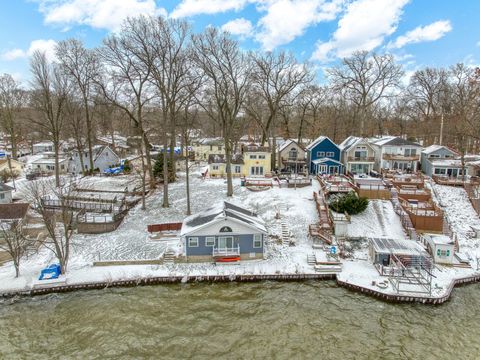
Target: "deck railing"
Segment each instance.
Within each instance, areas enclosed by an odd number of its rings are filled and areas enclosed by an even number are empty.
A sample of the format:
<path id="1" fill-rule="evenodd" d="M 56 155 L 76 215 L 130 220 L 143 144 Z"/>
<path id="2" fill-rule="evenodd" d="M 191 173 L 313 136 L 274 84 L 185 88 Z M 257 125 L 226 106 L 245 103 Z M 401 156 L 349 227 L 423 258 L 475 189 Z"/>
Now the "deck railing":
<path id="1" fill-rule="evenodd" d="M 359 157 L 355 157 L 349 156 L 348 159 L 349 162 L 375 162 L 375 158 L 373 157 L 365 156 Z"/>
<path id="2" fill-rule="evenodd" d="M 232 256 L 239 256 L 240 254 L 240 247 L 238 244 L 237 247 L 230 247 L 222 248 L 214 247 L 212 253 L 213 257 Z"/>

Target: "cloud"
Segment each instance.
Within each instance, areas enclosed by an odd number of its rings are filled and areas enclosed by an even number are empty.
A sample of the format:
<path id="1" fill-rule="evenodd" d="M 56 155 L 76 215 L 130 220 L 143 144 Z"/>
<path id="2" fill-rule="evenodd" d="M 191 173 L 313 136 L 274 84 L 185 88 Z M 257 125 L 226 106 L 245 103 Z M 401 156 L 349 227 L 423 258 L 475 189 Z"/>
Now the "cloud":
<path id="1" fill-rule="evenodd" d="M 26 53 L 21 49 L 16 48 L 14 49 L 8 50 L 2 53 L 1 55 L 1 59 L 7 61 L 12 61 L 17 59 L 26 57 Z"/>
<path id="2" fill-rule="evenodd" d="M 237 35 L 241 37 L 248 37 L 252 34 L 253 30 L 253 26 L 251 22 L 250 21 L 243 18 L 239 18 L 228 22 L 224 24 L 221 28 L 224 31 L 226 31 L 234 35 Z"/>
<path id="3" fill-rule="evenodd" d="M 46 40 L 44 39 L 36 39 L 38 40 L 33 40 L 30 44 L 29 48 L 25 51 L 18 48 L 6 51 L 2 54 L 1 58 L 7 61 L 11 61 L 30 56 L 37 50 L 45 52 L 46 56 L 49 61 L 52 61 L 56 59 L 55 52 L 56 41 L 51 39 Z"/>
<path id="4" fill-rule="evenodd" d="M 171 14 L 171 17 L 176 18 L 193 16 L 203 14 L 212 14 L 221 13 L 229 11 L 238 11 L 242 9 L 250 0 L 182 0 L 180 4 L 174 8 Z"/>
<path id="5" fill-rule="evenodd" d="M 165 10 L 156 6 L 155 0 L 56 0 L 40 0 L 39 10 L 44 16 L 45 23 L 59 25 L 66 27 L 73 25 L 87 25 L 94 28 L 105 29 L 114 31 L 119 29 L 123 21 L 128 17 L 134 17 L 140 15 L 167 15 Z"/>
<path id="6" fill-rule="evenodd" d="M 320 22 L 334 20 L 341 10 L 343 1 L 341 0 L 335 0 L 327 2 L 323 0 L 271 0 L 262 2 L 258 6 L 258 10 L 267 12 L 259 21 L 259 25 L 261 29 L 256 38 L 262 45 L 265 50 L 271 50 L 278 46 L 289 43 L 297 37 L 303 34 L 307 28 Z"/>
<path id="7" fill-rule="evenodd" d="M 452 30 L 452 26 L 449 20 L 440 20 L 425 26 L 420 26 L 408 32 L 404 35 L 399 36 L 394 42 L 388 45 L 389 48 L 401 48 L 409 44 L 411 44 L 423 42 L 434 41 L 439 39 Z"/>
<path id="8" fill-rule="evenodd" d="M 312 60 L 325 61 L 331 60 L 337 57 L 345 57 L 351 55 L 353 52 L 361 50 L 371 51 L 382 44 L 385 37 L 391 35 L 397 28 L 398 24 L 403 12 L 403 8 L 410 0 L 359 0 L 348 4 L 345 12 L 339 21 L 337 29 L 330 40 L 326 42 L 317 42 L 315 51 L 312 55 Z"/>

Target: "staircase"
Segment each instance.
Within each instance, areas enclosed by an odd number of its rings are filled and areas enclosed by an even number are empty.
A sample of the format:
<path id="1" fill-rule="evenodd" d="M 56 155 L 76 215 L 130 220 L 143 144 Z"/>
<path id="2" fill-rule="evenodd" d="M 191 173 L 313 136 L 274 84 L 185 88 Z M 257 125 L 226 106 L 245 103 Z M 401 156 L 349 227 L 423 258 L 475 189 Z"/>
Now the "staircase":
<path id="1" fill-rule="evenodd" d="M 281 223 L 281 234 L 282 244 L 285 246 L 289 246 L 290 242 L 291 234 L 289 229 L 288 228 L 287 224 L 283 221 Z"/>
<path id="2" fill-rule="evenodd" d="M 175 260 L 175 253 L 172 249 L 168 248 L 167 248 L 164 253 L 163 258 L 163 263 L 166 264 L 174 264 Z"/>
<path id="3" fill-rule="evenodd" d="M 316 264 L 316 258 L 315 254 L 311 253 L 313 254 L 308 254 L 307 257 L 307 263 L 312 266 L 315 266 Z"/>

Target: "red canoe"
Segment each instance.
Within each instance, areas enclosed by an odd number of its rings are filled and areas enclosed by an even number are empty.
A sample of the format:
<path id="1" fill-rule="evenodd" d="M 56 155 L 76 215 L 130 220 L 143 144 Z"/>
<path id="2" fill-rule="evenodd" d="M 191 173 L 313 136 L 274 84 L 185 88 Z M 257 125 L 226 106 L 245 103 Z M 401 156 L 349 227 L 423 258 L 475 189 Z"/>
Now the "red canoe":
<path id="1" fill-rule="evenodd" d="M 226 257 L 218 258 L 217 257 L 216 262 L 233 262 L 240 261 L 240 257 L 238 256 L 234 256 L 236 257 Z"/>

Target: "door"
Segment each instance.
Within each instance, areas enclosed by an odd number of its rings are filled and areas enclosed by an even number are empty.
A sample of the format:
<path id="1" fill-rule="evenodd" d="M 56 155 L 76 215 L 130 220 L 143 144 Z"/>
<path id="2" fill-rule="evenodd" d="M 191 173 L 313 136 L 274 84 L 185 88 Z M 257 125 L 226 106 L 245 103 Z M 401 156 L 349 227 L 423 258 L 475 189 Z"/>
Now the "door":
<path id="1" fill-rule="evenodd" d="M 327 170 L 328 166 L 326 165 L 319 165 L 319 174 L 323 174 L 327 173 Z"/>
<path id="2" fill-rule="evenodd" d="M 233 237 L 219 237 L 217 247 L 220 249 L 225 249 L 229 248 L 229 249 L 233 248 Z"/>

